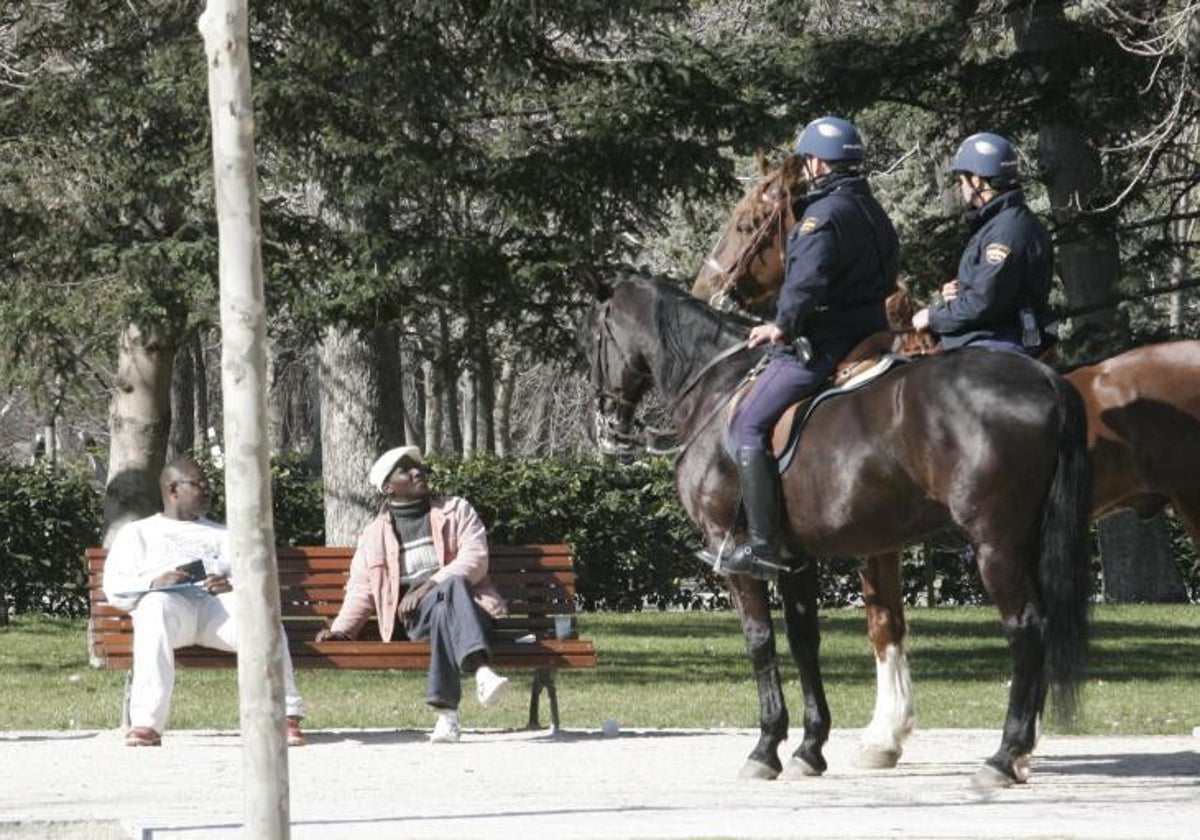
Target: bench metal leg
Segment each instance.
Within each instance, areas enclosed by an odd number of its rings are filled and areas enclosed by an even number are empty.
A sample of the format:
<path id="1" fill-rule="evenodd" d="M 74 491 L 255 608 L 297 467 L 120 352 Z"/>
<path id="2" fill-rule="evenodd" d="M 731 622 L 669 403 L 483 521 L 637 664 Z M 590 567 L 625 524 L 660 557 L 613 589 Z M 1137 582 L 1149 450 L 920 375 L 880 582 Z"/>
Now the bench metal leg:
<path id="1" fill-rule="evenodd" d="M 550 669 L 540 669 L 535 672 L 532 684 L 529 715 L 527 729 L 540 729 L 539 703 L 541 690 L 545 689 L 550 703 L 551 719 L 551 730 L 556 733 L 560 727 L 560 721 L 554 670 Z"/>

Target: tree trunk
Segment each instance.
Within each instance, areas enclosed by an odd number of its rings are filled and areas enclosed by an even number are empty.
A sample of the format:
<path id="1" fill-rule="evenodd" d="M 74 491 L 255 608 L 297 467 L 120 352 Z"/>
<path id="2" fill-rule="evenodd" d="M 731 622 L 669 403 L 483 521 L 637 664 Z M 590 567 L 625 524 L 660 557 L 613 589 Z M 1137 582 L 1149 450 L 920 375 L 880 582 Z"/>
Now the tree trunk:
<path id="1" fill-rule="evenodd" d="M 1105 517 L 1099 524 L 1099 543 L 1103 572 L 1105 602 L 1186 603 L 1189 595 L 1173 562 L 1168 567 L 1153 559 L 1163 556 L 1171 558 L 1169 531 L 1164 514 L 1160 513 L 1148 520 L 1143 520 L 1132 511 L 1122 510 Z"/>
<path id="2" fill-rule="evenodd" d="M 422 363 L 422 385 L 425 395 L 424 400 L 425 454 L 441 452 L 443 448 L 443 404 L 442 400 L 443 386 L 440 367 L 435 360 L 427 360 Z"/>
<path id="3" fill-rule="evenodd" d="M 1085 134 L 1086 115 L 1075 112 L 1069 90 L 1080 69 L 1069 60 L 1077 45 L 1060 0 L 1037 0 L 1019 5 L 1007 16 L 1019 51 L 1027 57 L 1038 83 L 1041 112 L 1038 139 L 1039 161 L 1059 231 L 1056 244 L 1057 260 L 1070 308 L 1103 304 L 1112 297 L 1120 274 L 1120 257 L 1115 227 L 1116 217 L 1111 213 L 1090 212 L 1102 197 L 1104 177 L 1095 139 Z M 1111 339 L 1119 332 L 1122 319 L 1116 306 L 1073 318 L 1069 349 L 1075 357 L 1096 358 L 1111 354 Z"/>
<path id="4" fill-rule="evenodd" d="M 1095 140 L 1084 133 L 1085 116 L 1074 111 L 1068 91 L 1079 70 L 1069 59 L 1077 46 L 1061 0 L 1037 0 L 1011 11 L 1008 18 L 1019 51 L 1026 54 L 1039 82 L 1042 107 L 1038 149 L 1054 217 L 1059 226 L 1057 259 L 1070 307 L 1085 307 L 1105 303 L 1115 292 L 1120 273 L 1120 257 L 1113 213 L 1087 212 L 1099 201 L 1105 182 Z M 1108 520 L 1098 525 L 1102 540 L 1110 546 L 1104 563 L 1106 588 L 1129 593 L 1128 585 L 1179 577 L 1169 550 L 1165 522 L 1161 519 L 1148 527 L 1160 530 L 1160 534 L 1139 544 L 1137 552 L 1132 554 L 1133 542 L 1123 537 L 1120 525 Z M 1110 355 L 1122 330 L 1122 318 L 1117 308 L 1111 307 L 1074 319 L 1066 353 L 1073 358 L 1094 358 Z M 1130 581 L 1108 581 L 1108 570 L 1137 565 L 1143 573 Z M 1157 589 L 1149 588 L 1136 600 L 1152 600 Z M 1128 552 L 1119 558 L 1117 551 Z"/>
<path id="5" fill-rule="evenodd" d="M 513 398 L 517 379 L 517 367 L 513 358 L 507 354 L 501 363 L 500 380 L 494 414 L 495 418 L 496 454 L 503 456 L 513 455 L 513 447 L 511 423 Z"/>
<path id="6" fill-rule="evenodd" d="M 475 352 L 476 361 L 473 379 L 475 384 L 476 396 L 475 420 L 476 424 L 476 449 L 492 455 L 496 452 L 495 413 L 495 405 L 494 368 L 486 330 L 481 330 Z"/>
<path id="7" fill-rule="evenodd" d="M 397 375 L 399 362 L 394 330 L 380 329 L 366 335 L 331 327 L 326 332 L 321 346 L 320 377 L 322 473 L 324 486 L 326 541 L 328 545 L 351 546 L 379 507 L 380 490 L 369 485 L 367 474 L 372 463 L 385 449 L 398 445 L 402 432 L 402 418 Z"/>
<path id="8" fill-rule="evenodd" d="M 189 339 L 178 344 L 174 359 L 171 388 L 171 410 L 167 457 L 171 459 L 181 456 L 193 448 L 195 439 L 195 359 L 191 351 L 192 343 Z"/>
<path id="9" fill-rule="evenodd" d="M 261 227 L 258 202 L 246 0 L 210 0 L 200 20 L 209 71 L 209 88 L 219 241 L 222 376 L 227 514 L 238 596 L 238 669 L 243 761 L 245 834 L 252 837 L 285 838 L 290 836 L 288 763 L 285 728 L 279 589 L 275 556 L 267 430 L 266 324 L 260 247 Z"/>
<path id="10" fill-rule="evenodd" d="M 476 452 L 476 418 L 478 399 L 477 377 L 473 371 L 467 370 L 460 377 L 460 391 L 462 395 L 462 419 L 461 423 L 462 435 L 461 453 L 466 458 L 472 457 Z"/>
<path id="11" fill-rule="evenodd" d="M 199 452 L 207 452 L 208 430 L 211 425 L 208 392 L 208 373 L 207 362 L 202 335 L 197 331 L 190 340 L 190 352 L 193 359 L 194 399 L 193 449 Z"/>
<path id="12" fill-rule="evenodd" d="M 161 511 L 161 498 L 158 481 L 165 459 L 170 418 L 171 377 L 173 361 L 173 349 L 171 341 L 152 329 L 144 333 L 139 326 L 131 324 L 122 333 L 119 340 L 116 384 L 110 401 L 109 418 L 110 444 L 108 479 L 105 490 L 104 518 L 105 526 L 104 546 L 108 546 L 119 528 L 130 521 Z"/>

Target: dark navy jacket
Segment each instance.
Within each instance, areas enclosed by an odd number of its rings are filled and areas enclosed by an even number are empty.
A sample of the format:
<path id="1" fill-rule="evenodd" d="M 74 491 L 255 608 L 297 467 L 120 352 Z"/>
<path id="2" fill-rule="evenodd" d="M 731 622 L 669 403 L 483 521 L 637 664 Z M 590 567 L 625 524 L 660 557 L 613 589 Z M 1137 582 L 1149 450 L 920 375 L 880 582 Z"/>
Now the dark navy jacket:
<path id="1" fill-rule="evenodd" d="M 852 345 L 873 333 L 888 328 L 884 303 L 894 289 L 898 266 L 899 241 L 893 226 L 862 177 L 834 173 L 816 190 L 808 194 L 796 214 L 798 221 L 787 240 L 785 279 L 777 303 L 774 321 L 790 342 L 801 335 L 808 337 L 818 351 L 825 345 Z"/>
<path id="2" fill-rule="evenodd" d="M 1039 328 L 1044 328 L 1054 319 L 1048 304 L 1053 272 L 1053 249 L 1047 231 L 1025 203 L 1021 190 L 1011 190 L 995 197 L 971 214 L 973 233 L 961 258 L 958 270 L 959 296 L 930 308 L 930 328 L 941 336 L 944 349 L 960 347 L 982 339 L 1008 341 L 1021 344 L 1020 309 L 1032 307 Z"/>

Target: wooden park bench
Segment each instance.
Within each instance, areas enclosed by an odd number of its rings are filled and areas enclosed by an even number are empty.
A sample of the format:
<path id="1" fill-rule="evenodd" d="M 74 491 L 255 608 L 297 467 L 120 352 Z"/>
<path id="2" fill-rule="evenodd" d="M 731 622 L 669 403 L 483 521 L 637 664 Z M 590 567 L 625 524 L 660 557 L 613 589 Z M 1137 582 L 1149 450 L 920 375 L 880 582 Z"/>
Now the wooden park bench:
<path id="1" fill-rule="evenodd" d="M 552 727 L 557 730 L 560 724 L 555 675 L 559 669 L 596 667 L 596 654 L 593 642 L 579 638 L 575 616 L 575 576 L 573 556 L 566 545 L 490 546 L 490 575 L 509 605 L 509 616 L 498 620 L 491 636 L 492 660 L 498 670 L 534 671 L 529 708 L 528 728 L 540 728 L 539 701 L 543 688 L 548 696 Z M 374 618 L 355 641 L 313 642 L 316 632 L 327 625 L 341 609 L 353 548 L 316 546 L 277 548 L 282 617 L 295 667 L 355 670 L 427 670 L 430 646 L 424 641 L 380 641 Z M 93 666 L 129 671 L 132 663 L 132 620 L 128 614 L 108 604 L 102 589 L 105 549 L 91 548 L 85 550 L 89 579 L 90 616 L 88 626 L 88 657 Z M 176 663 L 178 667 L 236 668 L 236 655 L 198 646 L 176 650 Z M 570 616 L 570 632 L 566 638 L 555 638 L 555 616 Z"/>

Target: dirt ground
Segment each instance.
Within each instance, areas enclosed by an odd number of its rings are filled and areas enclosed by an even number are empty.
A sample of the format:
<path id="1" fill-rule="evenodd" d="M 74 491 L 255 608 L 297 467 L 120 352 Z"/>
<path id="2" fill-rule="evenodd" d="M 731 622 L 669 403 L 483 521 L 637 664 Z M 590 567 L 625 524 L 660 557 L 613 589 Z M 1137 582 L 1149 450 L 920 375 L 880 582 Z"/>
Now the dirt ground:
<path id="1" fill-rule="evenodd" d="M 999 732 L 971 730 L 917 731 L 896 771 L 865 771 L 852 766 L 858 731 L 836 731 L 827 750 L 830 768 L 826 776 L 803 781 L 741 782 L 736 774 L 757 738 L 754 730 L 623 730 L 612 737 L 594 729 L 559 732 L 466 731 L 459 745 L 430 745 L 421 731 L 314 731 L 309 746 L 289 751 L 292 838 L 324 840 L 386 838 L 664 837 L 991 837 L 1179 838 L 1200 836 L 1200 737 L 1111 738 L 1046 736 L 1039 747 L 1029 784 L 981 795 L 969 783 L 974 772 L 999 744 Z M 241 739 L 233 732 L 171 731 L 160 748 L 126 749 L 116 731 L 0 733 L 0 837 L 197 839 L 239 837 L 243 811 Z"/>

